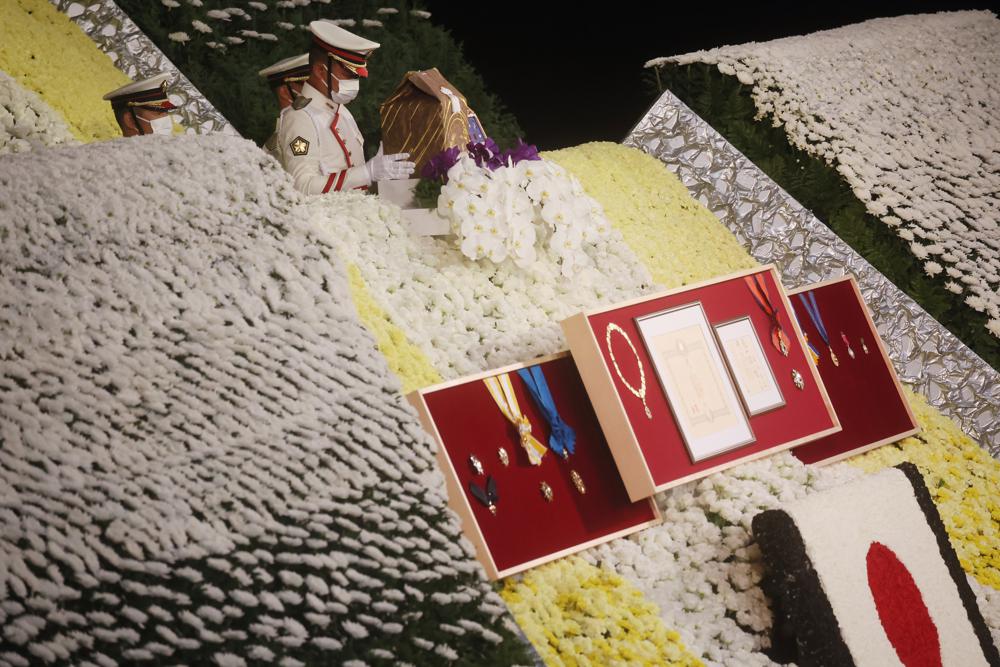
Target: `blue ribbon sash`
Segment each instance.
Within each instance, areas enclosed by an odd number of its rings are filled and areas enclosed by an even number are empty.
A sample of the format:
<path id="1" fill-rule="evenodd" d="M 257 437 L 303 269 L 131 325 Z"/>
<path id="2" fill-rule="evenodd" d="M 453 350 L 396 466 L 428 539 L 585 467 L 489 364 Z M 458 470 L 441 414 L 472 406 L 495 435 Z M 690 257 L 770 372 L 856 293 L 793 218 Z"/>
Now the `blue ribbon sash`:
<path id="1" fill-rule="evenodd" d="M 550 428 L 549 448 L 563 458 L 567 458 L 575 452 L 575 432 L 560 416 L 543 372 L 539 365 L 518 370 L 518 374 L 525 383 L 526 387 L 548 423 Z"/>

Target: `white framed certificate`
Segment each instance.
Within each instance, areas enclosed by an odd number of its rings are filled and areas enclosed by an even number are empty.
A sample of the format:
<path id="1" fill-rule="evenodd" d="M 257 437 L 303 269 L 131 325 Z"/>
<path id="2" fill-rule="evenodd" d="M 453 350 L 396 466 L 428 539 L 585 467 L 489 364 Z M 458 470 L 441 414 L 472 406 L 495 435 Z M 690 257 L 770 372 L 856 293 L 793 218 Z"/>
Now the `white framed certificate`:
<path id="1" fill-rule="evenodd" d="M 691 459 L 695 462 L 755 442 L 755 437 L 718 345 L 715 334 L 699 301 L 636 318 L 636 323 Z"/>
<path id="2" fill-rule="evenodd" d="M 785 405 L 785 401 L 749 315 L 715 325 L 716 335 L 747 411 L 751 415 L 757 415 Z"/>

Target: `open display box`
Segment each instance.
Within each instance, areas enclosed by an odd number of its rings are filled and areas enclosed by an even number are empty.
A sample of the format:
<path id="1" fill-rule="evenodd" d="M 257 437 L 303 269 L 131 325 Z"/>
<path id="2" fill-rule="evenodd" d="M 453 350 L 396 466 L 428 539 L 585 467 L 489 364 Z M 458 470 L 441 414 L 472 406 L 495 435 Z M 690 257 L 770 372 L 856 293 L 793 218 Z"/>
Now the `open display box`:
<path id="1" fill-rule="evenodd" d="M 580 314 L 564 321 L 562 327 L 630 497 L 635 500 L 734 465 L 827 436 L 840 430 L 839 422 L 816 369 L 809 360 L 806 346 L 774 267 L 767 266 Z"/>
<path id="2" fill-rule="evenodd" d="M 805 463 L 830 463 L 915 434 L 919 428 L 893 367 L 854 277 L 846 276 L 789 291 L 789 296 L 799 323 L 818 359 L 816 366 L 842 425 L 842 430 L 794 449 L 793 454 Z M 829 346 L 809 311 L 813 304 L 829 340 Z M 838 359 L 834 365 L 831 353 Z"/>
<path id="3" fill-rule="evenodd" d="M 568 351 L 559 354 L 430 387 L 407 395 L 420 414 L 422 423 L 438 442 L 438 458 L 447 483 L 449 504 L 461 517 L 465 534 L 471 540 L 489 579 L 501 578 L 658 523 L 661 515 L 652 499 L 631 501 L 621 480 L 582 381 Z M 550 425 L 517 370 L 535 367 L 542 371 L 559 416 L 575 433 L 574 453 L 564 459 L 551 450 L 545 453 L 539 465 L 532 465 L 520 442 L 519 430 L 505 418 L 484 380 L 508 375 L 519 409 L 531 424 L 531 433 L 540 443 L 549 444 Z M 493 477 L 496 488 L 495 513 L 472 491 L 471 484 L 485 492 L 487 477 Z M 504 465 L 497 451 L 502 447 L 506 451 L 509 465 Z M 474 455 L 484 470 L 478 473 L 469 459 Z M 586 493 L 581 493 L 572 476 L 575 471 Z M 552 500 L 546 499 L 542 483 L 548 486 Z"/>

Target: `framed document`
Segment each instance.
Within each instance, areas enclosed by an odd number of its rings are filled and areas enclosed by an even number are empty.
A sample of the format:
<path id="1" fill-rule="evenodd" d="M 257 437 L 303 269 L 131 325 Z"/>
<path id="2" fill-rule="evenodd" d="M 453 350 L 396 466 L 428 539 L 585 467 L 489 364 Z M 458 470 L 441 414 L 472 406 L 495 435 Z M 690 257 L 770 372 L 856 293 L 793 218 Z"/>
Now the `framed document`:
<path id="1" fill-rule="evenodd" d="M 747 411 L 751 416 L 784 406 L 785 401 L 750 318 L 748 316 L 715 325 L 716 334 Z"/>
<path id="2" fill-rule="evenodd" d="M 563 331 L 630 498 L 637 500 L 745 462 L 825 438 L 842 430 L 774 266 L 763 266 L 576 314 L 562 322 Z M 748 318 L 758 339 L 740 360 L 729 345 L 724 346 L 714 326 Z M 862 335 L 873 355 L 876 351 L 874 334 L 845 325 L 844 332 L 852 341 L 860 366 Z M 670 355 L 672 343 L 687 336 L 693 340 L 685 348 L 685 362 Z M 767 371 L 757 378 L 759 391 L 754 391 L 751 372 L 738 378 L 734 366 Z M 741 332 L 739 325 L 721 331 L 727 341 Z M 750 411 L 778 404 L 779 396 L 784 404 L 755 414 Z M 759 347 L 767 363 L 760 363 Z"/>
<path id="3" fill-rule="evenodd" d="M 636 323 L 692 461 L 696 462 L 753 442 L 755 438 L 717 344 L 715 336 L 700 302 L 695 302 L 636 318 Z"/>

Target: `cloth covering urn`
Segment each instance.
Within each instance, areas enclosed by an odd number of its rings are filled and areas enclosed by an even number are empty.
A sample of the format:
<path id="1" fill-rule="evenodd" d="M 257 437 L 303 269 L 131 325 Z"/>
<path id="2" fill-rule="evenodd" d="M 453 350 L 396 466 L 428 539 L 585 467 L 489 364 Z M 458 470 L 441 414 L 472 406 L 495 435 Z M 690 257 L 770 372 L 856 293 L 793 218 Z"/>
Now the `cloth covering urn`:
<path id="1" fill-rule="evenodd" d="M 385 153 L 409 153 L 418 174 L 430 159 L 445 149 L 455 146 L 464 146 L 471 141 L 478 143 L 485 140 L 485 133 L 474 111 L 470 109 L 465 98 L 458 89 L 446 80 L 435 67 L 428 70 L 407 72 L 393 94 L 380 106 L 382 139 Z"/>

